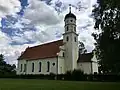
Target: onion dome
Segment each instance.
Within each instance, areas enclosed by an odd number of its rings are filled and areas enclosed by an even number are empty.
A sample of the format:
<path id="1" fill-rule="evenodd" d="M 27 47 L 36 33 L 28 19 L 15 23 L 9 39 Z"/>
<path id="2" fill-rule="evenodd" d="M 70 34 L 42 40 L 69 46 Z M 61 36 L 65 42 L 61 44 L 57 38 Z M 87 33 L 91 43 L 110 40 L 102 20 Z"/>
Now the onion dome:
<path id="1" fill-rule="evenodd" d="M 73 18 L 76 19 L 76 17 L 73 13 L 69 12 L 70 13 L 66 14 L 65 19 L 69 18 Z"/>

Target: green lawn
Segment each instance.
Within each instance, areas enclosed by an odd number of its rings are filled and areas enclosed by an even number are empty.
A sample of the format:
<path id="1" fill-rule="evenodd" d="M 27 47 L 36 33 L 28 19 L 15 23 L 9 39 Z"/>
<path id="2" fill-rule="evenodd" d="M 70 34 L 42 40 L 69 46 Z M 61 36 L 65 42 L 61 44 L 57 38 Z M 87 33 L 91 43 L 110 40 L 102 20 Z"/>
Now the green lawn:
<path id="1" fill-rule="evenodd" d="M 83 82 L 67 81 L 60 81 L 44 80 L 24 79 L 25 80 L 21 79 L 0 79 L 0 90 L 120 90 L 120 83 L 110 82 Z"/>

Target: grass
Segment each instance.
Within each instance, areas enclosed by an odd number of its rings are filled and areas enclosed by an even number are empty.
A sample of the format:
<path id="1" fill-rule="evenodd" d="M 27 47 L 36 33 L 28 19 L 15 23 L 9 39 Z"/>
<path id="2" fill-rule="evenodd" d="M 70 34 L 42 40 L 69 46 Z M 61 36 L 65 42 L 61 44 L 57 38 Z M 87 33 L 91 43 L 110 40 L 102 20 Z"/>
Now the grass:
<path id="1" fill-rule="evenodd" d="M 120 83 L 112 82 L 83 82 L 67 81 L 59 81 L 47 80 L 43 80 L 27 79 L 0 79 L 0 90 L 120 90 Z"/>

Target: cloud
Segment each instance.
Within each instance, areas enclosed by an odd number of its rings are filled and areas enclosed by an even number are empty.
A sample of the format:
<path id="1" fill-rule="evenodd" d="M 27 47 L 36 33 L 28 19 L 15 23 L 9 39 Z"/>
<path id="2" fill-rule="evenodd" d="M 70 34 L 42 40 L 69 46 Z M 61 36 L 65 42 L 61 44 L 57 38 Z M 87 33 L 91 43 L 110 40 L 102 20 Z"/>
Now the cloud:
<path id="1" fill-rule="evenodd" d="M 19 45 L 12 45 L 10 44 L 12 41 L 11 37 L 10 39 L 8 35 L 2 32 L 1 31 L 0 29 L 0 54 L 3 54 L 5 57 L 5 61 L 10 64 L 16 64 L 17 66 L 17 59 L 19 55 L 20 57 L 21 52 L 22 52 L 29 46 L 33 46 L 41 44 L 39 43 L 41 42 L 37 42 L 33 44 L 29 44 Z M 19 40 L 23 40 L 21 38 L 17 38 Z"/>
<path id="2" fill-rule="evenodd" d="M 5 59 L 7 61 L 7 64 L 8 62 L 11 62 L 11 64 L 13 64 L 12 61 L 13 60 L 11 56 L 14 56 L 14 58 L 16 58 L 16 56 L 19 56 L 14 54 L 15 51 L 18 51 L 19 52 L 21 51 L 20 48 L 15 48 L 9 44 L 11 40 L 10 39 L 5 33 L 1 32 L 1 30 L 0 30 L 0 54 L 2 54 L 5 55 Z M 11 57 L 11 59 L 9 58 L 8 57 Z M 8 59 L 6 59 L 7 57 Z M 14 59 L 16 61 L 16 59 Z M 19 50 L 18 50 L 19 49 Z M 8 60 L 9 59 L 9 60 Z"/>
<path id="3" fill-rule="evenodd" d="M 41 0 L 43 1 L 37 0 L 28 0 L 28 4 L 30 4 L 24 9 L 24 13 L 22 17 L 16 16 L 14 17 L 17 18 L 18 18 L 16 23 L 12 24 L 11 25 L 13 19 L 10 19 L 9 24 L 8 22 L 8 27 L 6 26 L 3 28 L 11 28 L 11 33 L 14 33 L 14 35 L 9 37 L 9 33 L 6 33 L 0 32 L 0 42 L 1 40 L 0 49 L 0 53 L 3 53 L 7 62 L 12 64 L 14 63 L 16 64 L 17 63 L 17 59 L 21 52 L 25 50 L 26 47 L 31 46 L 38 45 L 42 43 L 56 40 L 61 39 L 64 32 L 64 16 L 69 12 L 68 7 L 68 6 L 71 2 L 72 6 L 72 13 L 74 13 L 76 15 L 77 19 L 77 33 L 79 33 L 79 40 L 83 42 L 89 53 L 94 47 L 94 43 L 95 41 L 91 35 L 93 31 L 94 32 L 95 31 L 93 27 L 94 23 L 93 19 L 90 17 L 92 9 L 92 5 L 95 4 L 96 0 L 83 0 L 82 2 L 82 6 L 86 5 L 84 6 L 87 8 L 82 9 L 81 8 L 79 12 L 80 3 L 78 2 L 81 0 Z M 11 10 L 11 13 L 6 13 L 1 14 L 2 17 L 6 15 L 14 13 L 19 11 L 19 9 L 15 10 Z M 17 0 L 11 0 L 14 1 L 16 2 Z M 16 5 L 20 6 L 16 3 L 15 5 Z M 2 9 L 0 12 L 3 12 Z M 10 0 L 6 0 L 8 1 L 12 1 Z M 5 6 L 8 7 L 9 5 Z M 0 4 L 1 6 L 1 2 Z"/>
<path id="4" fill-rule="evenodd" d="M 1 49 L 4 45 L 8 45 L 10 42 L 9 43 L 10 40 L 5 33 L 1 32 L 1 29 L 0 32 L 0 47 Z"/>
<path id="5" fill-rule="evenodd" d="M 49 41 L 54 39 L 54 40 L 62 37 L 62 35 L 64 32 L 64 17 L 68 12 L 68 4 L 71 3 L 77 6 L 77 5 L 79 2 L 78 0 L 70 2 L 66 0 L 67 1 L 59 0 L 59 1 L 53 0 L 51 5 L 49 6 L 44 2 L 37 0 L 29 0 L 29 6 L 26 8 L 24 16 L 21 20 L 23 20 L 18 22 L 14 25 L 12 26 L 16 27 L 20 27 L 23 33 L 20 36 L 19 32 L 18 35 L 13 37 L 12 37 L 14 42 L 21 43 L 22 44 L 29 42 L 29 41 L 36 42 L 38 41 L 41 42 Z M 77 17 L 77 32 L 80 34 L 79 37 L 80 38 L 79 40 L 83 41 L 80 35 L 83 34 L 84 33 L 85 36 L 83 36 L 87 39 L 89 37 L 85 37 L 89 35 L 90 39 L 92 37 L 91 35 L 94 30 L 89 30 L 87 30 L 91 27 L 93 28 L 93 23 L 94 25 L 93 19 L 89 17 L 90 13 L 91 13 L 92 9 L 91 10 L 88 8 L 85 9 L 80 11 L 74 7 L 72 7 L 72 11 Z M 56 10 L 53 4 L 57 4 L 59 3 L 61 2 L 64 7 L 66 7 L 66 9 L 65 9 L 58 15 L 55 10 Z M 29 27 L 32 25 L 34 25 L 37 30 L 36 31 L 32 31 Z M 84 0 L 84 3 L 89 4 L 86 6 L 92 7 L 92 4 L 88 2 L 91 2 L 89 1 Z M 20 25 L 23 23 L 28 23 L 23 26 L 23 25 Z M 60 7 L 59 8 L 62 8 L 60 3 L 60 6 L 58 5 L 56 5 Z M 51 12 L 55 15 L 50 14 Z M 83 32 L 84 31 L 85 31 L 87 32 Z M 85 44 L 87 43 L 86 41 Z M 21 27 L 25 27 L 23 28 Z M 94 45 L 93 43 L 92 45 Z M 73 2 L 75 3 L 72 3 Z M 50 19 L 47 19 L 48 18 Z"/>
<path id="6" fill-rule="evenodd" d="M 10 15 L 15 14 L 15 13 L 20 11 L 21 7 L 20 2 L 19 0 L 0 0 L 0 18 L 5 17 L 3 16 Z"/>
<path id="7" fill-rule="evenodd" d="M 54 25 L 60 22 L 60 18 L 57 13 L 53 8 L 49 6 L 44 2 L 37 0 L 29 0 L 28 4 L 29 2 L 29 5 L 26 9 L 24 14 L 24 18 L 25 18 L 31 21 L 32 24 L 39 24 L 50 25 Z"/>
<path id="8" fill-rule="evenodd" d="M 26 32 L 25 30 L 22 34 L 19 34 L 15 36 L 11 37 L 12 38 L 12 42 L 20 44 L 31 43 L 29 42 L 33 43 L 37 42 L 42 43 L 47 41 L 56 40 L 62 37 L 62 35 L 64 31 L 64 30 L 63 26 L 55 25 L 57 26 L 52 25 L 54 26 L 46 26 L 46 29 L 45 26 L 42 30 L 42 27 L 37 27 L 35 31 L 30 30 L 30 32 L 28 29 L 28 32 L 25 28 Z"/>

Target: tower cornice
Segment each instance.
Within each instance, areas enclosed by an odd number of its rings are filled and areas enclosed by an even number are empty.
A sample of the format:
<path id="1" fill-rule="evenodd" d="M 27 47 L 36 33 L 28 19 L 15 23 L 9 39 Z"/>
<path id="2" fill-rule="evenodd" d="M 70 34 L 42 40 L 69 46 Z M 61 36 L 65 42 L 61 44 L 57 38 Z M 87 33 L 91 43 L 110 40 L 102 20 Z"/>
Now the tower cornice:
<path id="1" fill-rule="evenodd" d="M 72 24 L 66 24 L 63 26 L 71 25 L 75 25 L 76 26 L 78 25 L 74 24 L 70 23 Z"/>
<path id="2" fill-rule="evenodd" d="M 80 35 L 75 32 L 67 32 L 62 34 L 64 35 L 68 34 L 73 33 L 78 36 Z"/>

